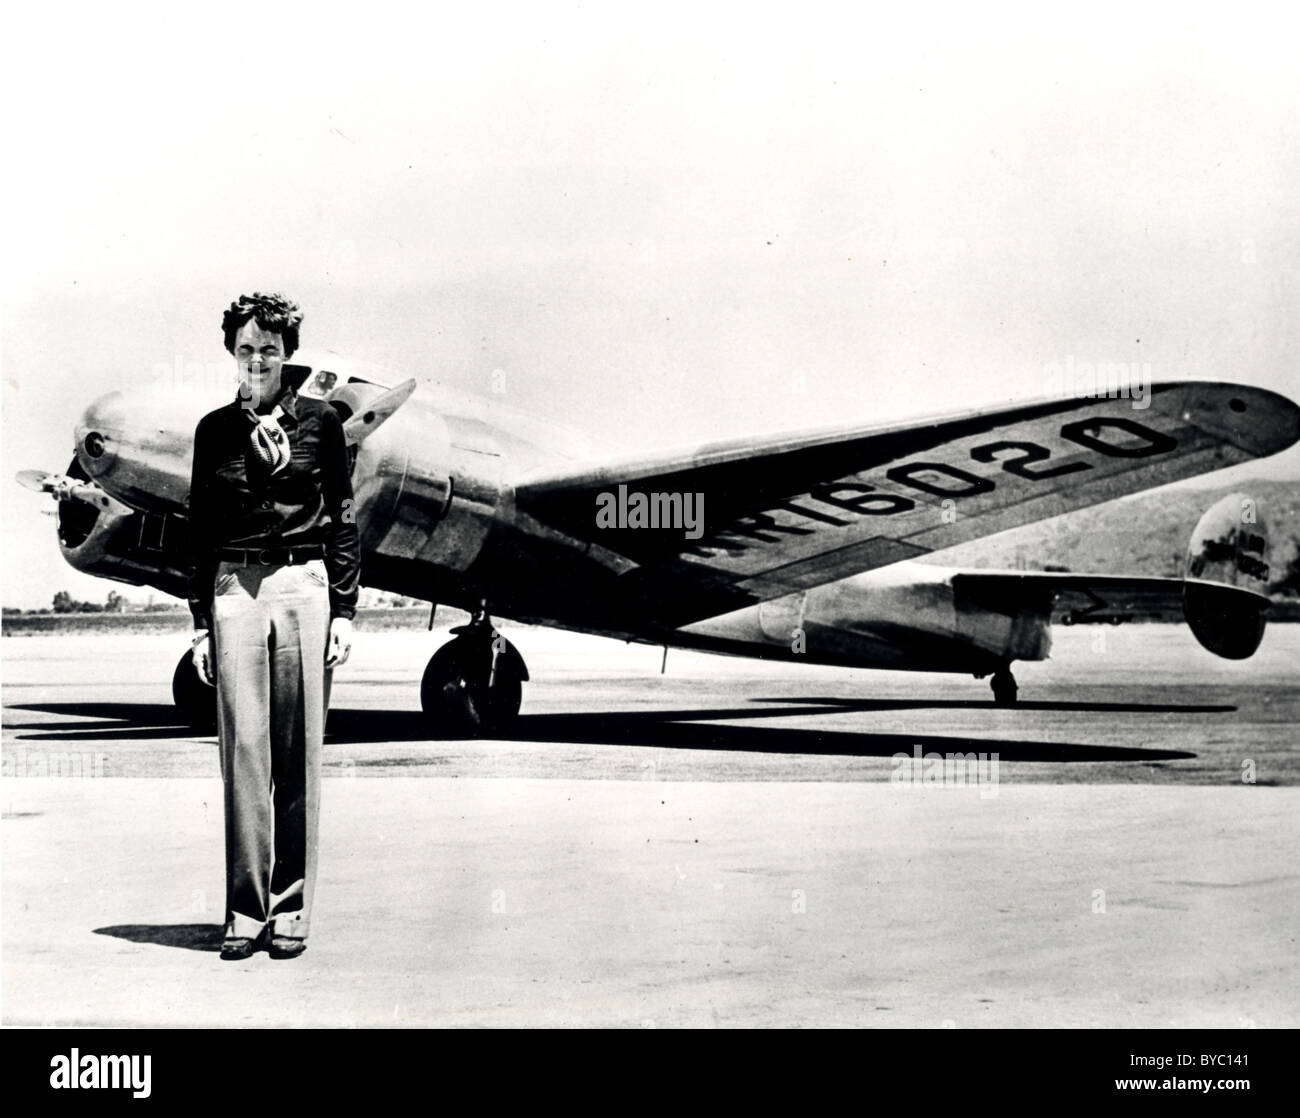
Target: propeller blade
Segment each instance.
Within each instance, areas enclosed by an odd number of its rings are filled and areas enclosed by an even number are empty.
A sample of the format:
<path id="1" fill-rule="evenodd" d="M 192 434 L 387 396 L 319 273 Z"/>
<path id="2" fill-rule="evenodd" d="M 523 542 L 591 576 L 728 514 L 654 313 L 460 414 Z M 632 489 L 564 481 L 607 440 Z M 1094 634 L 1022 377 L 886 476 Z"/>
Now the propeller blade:
<path id="1" fill-rule="evenodd" d="M 361 412 L 353 416 L 346 421 L 343 428 L 347 445 L 351 446 L 360 443 L 392 415 L 410 396 L 417 386 L 417 381 L 413 378 L 378 397 Z"/>
<path id="2" fill-rule="evenodd" d="M 56 480 L 56 476 L 45 471 L 34 469 L 28 469 L 17 472 L 16 480 L 24 487 L 35 492 L 49 492 L 52 488 L 52 483 Z"/>
<path id="3" fill-rule="evenodd" d="M 16 478 L 21 485 L 30 490 L 50 494 L 56 502 L 77 500 L 98 508 L 125 510 L 126 506 L 117 501 L 102 489 L 93 483 L 70 477 L 32 469 L 17 472 Z"/>

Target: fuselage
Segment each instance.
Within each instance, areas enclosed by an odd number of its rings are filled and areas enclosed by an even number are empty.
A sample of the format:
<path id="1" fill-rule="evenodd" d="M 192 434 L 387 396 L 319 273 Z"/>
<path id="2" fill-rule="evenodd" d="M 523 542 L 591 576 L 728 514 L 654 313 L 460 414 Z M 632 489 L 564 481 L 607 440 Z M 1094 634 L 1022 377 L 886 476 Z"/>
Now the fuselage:
<path id="1" fill-rule="evenodd" d="M 596 459 L 597 449 L 586 436 L 482 399 L 426 383 L 357 446 L 352 480 L 362 547 L 362 582 L 369 586 L 467 610 L 486 604 L 496 616 L 626 639 L 748 656 L 859 666 L 983 672 L 1008 659 L 1039 659 L 1047 654 L 1047 619 L 1015 617 L 968 608 L 955 599 L 949 571 L 918 564 L 898 564 L 676 628 L 659 625 L 627 576 L 634 565 L 617 553 L 539 522 L 515 505 L 515 488 L 534 471 Z M 83 571 L 184 596 L 186 515 L 194 427 L 201 415 L 231 398 L 220 386 L 206 392 L 160 384 L 110 393 L 89 405 L 76 428 L 76 458 L 68 473 L 96 484 L 110 499 L 102 509 L 67 500 L 60 507 L 60 544 L 66 560 Z M 347 419 L 361 415 L 389 386 L 361 378 L 344 379 L 317 362 L 301 390 L 327 398 Z"/>

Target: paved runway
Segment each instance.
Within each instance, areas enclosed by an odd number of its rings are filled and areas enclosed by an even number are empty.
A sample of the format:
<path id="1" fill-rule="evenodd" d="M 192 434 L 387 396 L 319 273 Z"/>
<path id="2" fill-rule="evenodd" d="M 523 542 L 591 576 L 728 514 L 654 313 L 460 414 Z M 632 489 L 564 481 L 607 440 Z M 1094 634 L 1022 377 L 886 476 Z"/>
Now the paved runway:
<path id="1" fill-rule="evenodd" d="M 669 652 L 667 675 L 659 676 L 660 650 L 507 626 L 533 672 L 517 734 L 508 742 L 427 741 L 418 710 L 418 677 L 441 634 L 359 632 L 353 660 L 337 677 L 328 736 L 320 883 L 310 951 L 296 962 L 216 960 L 222 897 L 220 785 L 213 741 L 180 729 L 169 704 L 170 672 L 184 645 L 176 636 L 4 637 L 3 1016 L 5 1023 L 389 1025 L 1207 1025 L 1300 1024 L 1297 724 L 1300 720 L 1300 626 L 1273 626 L 1252 661 L 1219 661 L 1178 627 L 1059 628 L 1052 662 L 1017 666 L 1023 707 L 994 709 L 985 682 L 957 677 L 766 664 Z M 894 753 L 987 755 L 981 763 L 899 765 Z"/>

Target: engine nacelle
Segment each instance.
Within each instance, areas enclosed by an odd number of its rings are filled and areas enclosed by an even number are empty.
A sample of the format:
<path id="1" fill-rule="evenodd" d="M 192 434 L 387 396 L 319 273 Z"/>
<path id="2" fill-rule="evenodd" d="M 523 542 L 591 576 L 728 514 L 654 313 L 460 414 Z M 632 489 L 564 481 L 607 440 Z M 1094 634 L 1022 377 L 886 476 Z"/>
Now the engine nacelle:
<path id="1" fill-rule="evenodd" d="M 968 600 L 953 588 L 953 571 L 929 565 L 903 562 L 692 624 L 681 631 L 703 647 L 785 659 L 914 670 L 987 672 L 1010 660 L 1043 660 L 1050 651 L 1050 598 L 1037 603 Z"/>
<path id="2" fill-rule="evenodd" d="M 95 496 L 88 500 L 86 492 L 58 501 L 58 536 L 61 553 L 71 566 L 87 574 L 136 585 L 150 585 L 166 593 L 185 598 L 187 590 L 183 544 L 184 524 L 171 515 L 145 513 L 127 506 L 95 487 L 74 458 L 65 476 L 73 481 L 85 483 L 84 489 Z"/>

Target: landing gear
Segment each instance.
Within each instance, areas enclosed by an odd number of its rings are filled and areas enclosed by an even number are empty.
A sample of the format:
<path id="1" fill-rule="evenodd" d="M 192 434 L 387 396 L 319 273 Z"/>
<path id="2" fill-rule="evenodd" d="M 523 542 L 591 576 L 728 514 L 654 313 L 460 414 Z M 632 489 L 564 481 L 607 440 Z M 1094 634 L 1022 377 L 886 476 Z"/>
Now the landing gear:
<path id="1" fill-rule="evenodd" d="M 1004 666 L 993 673 L 990 681 L 995 703 L 1000 706 L 1010 706 L 1015 704 L 1018 692 L 1018 686 L 1008 666 Z"/>
<path id="2" fill-rule="evenodd" d="M 201 679 L 193 664 L 191 653 L 187 651 L 177 664 L 172 681 L 172 693 L 174 702 L 182 719 L 192 728 L 201 733 L 214 733 L 217 727 L 216 688 Z"/>
<path id="3" fill-rule="evenodd" d="M 432 735 L 437 737 L 478 736 L 505 732 L 517 716 L 522 700 L 522 683 L 528 679 L 527 669 L 517 649 L 493 627 L 484 607 L 473 613 L 470 624 L 452 629 L 457 636 L 432 655 L 423 676 L 421 686 L 421 703 Z"/>

